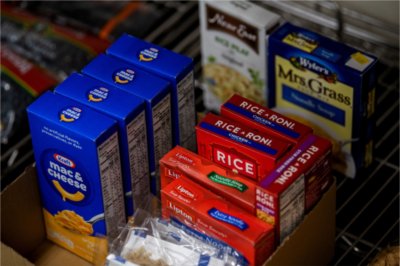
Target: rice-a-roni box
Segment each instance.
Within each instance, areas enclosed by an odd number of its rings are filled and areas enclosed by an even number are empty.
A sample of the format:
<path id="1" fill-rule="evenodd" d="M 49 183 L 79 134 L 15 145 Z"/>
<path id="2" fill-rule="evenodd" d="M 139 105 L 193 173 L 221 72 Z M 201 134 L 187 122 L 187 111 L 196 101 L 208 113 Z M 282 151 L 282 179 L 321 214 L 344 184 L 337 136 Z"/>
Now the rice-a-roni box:
<path id="1" fill-rule="evenodd" d="M 274 226 L 277 243 L 282 242 L 289 235 L 290 235 L 302 220 L 305 214 L 309 212 L 322 196 L 324 192 L 328 189 L 333 181 L 331 170 L 331 143 L 327 140 L 310 134 L 306 139 L 293 150 L 281 163 L 278 167 L 261 181 L 259 183 L 256 189 L 256 199 L 257 217 L 262 220 Z"/>
<path id="2" fill-rule="evenodd" d="M 309 127 L 299 122 L 289 118 L 268 108 L 236 94 L 226 101 L 221 107 L 221 115 L 242 123 L 259 131 L 265 132 L 282 139 L 290 142 L 296 145 L 302 142 L 305 138 L 314 131 Z"/>
<path id="3" fill-rule="evenodd" d="M 240 257 L 244 257 L 244 265 L 259 265 L 266 261 L 269 256 L 273 253 L 275 245 L 274 242 L 274 230 L 272 226 L 259 220 L 254 216 L 246 212 L 199 185 L 187 179 L 177 179 L 162 189 L 161 197 L 163 218 L 176 219 L 198 231 L 215 236 L 219 240 L 227 244 L 239 252 Z"/>
<path id="4" fill-rule="evenodd" d="M 112 239 L 118 235 L 118 227 L 125 224 L 126 220 L 123 193 L 117 125 L 116 121 L 79 103 L 60 95 L 46 92 L 28 107 L 28 115 L 32 139 L 47 235 L 48 239 L 93 263 L 96 257 L 96 250 L 105 250 L 107 243 L 101 236 L 107 236 Z"/>
<path id="5" fill-rule="evenodd" d="M 172 106 L 172 111 L 177 119 L 173 119 L 174 141 L 174 145 L 180 145 L 195 152 L 196 146 L 194 129 L 196 121 L 194 91 L 195 93 L 194 85 L 193 62 L 191 58 L 137 38 L 128 34 L 124 34 L 111 45 L 107 50 L 108 54 L 118 57 L 139 67 L 153 74 L 168 80 L 172 86 L 171 94 Z"/>
<path id="6" fill-rule="evenodd" d="M 312 127 L 315 133 L 329 139 L 333 142 L 333 168 L 350 177 L 354 177 L 358 169 L 368 166 L 372 161 L 375 99 L 376 71 L 376 65 L 377 59 L 373 56 L 332 40 L 310 31 L 287 23 L 281 27 L 270 36 L 269 43 L 269 105 L 279 112 Z"/>
<path id="7" fill-rule="evenodd" d="M 210 110 L 218 112 L 221 104 L 233 94 L 236 93 L 264 105 L 267 103 L 267 54 L 268 36 L 281 22 L 280 16 L 248 1 L 199 1 L 200 9 L 201 35 L 202 58 L 204 93 L 204 104 Z"/>
<path id="8" fill-rule="evenodd" d="M 257 181 L 261 180 L 277 166 L 280 160 L 290 148 L 291 144 L 266 133 L 255 130 L 228 118 L 208 113 L 200 123 L 196 127 L 196 132 L 198 148 L 198 154 L 224 167 L 253 180 Z"/>
<path id="9" fill-rule="evenodd" d="M 224 168 L 180 146 L 176 146 L 160 160 L 161 188 L 165 187 L 176 179 L 183 178 L 187 178 L 199 184 L 227 200 L 235 205 L 252 214 L 255 214 L 255 199 L 256 183 L 242 176 Z"/>
<path id="10" fill-rule="evenodd" d="M 128 217 L 132 216 L 134 211 L 145 197 L 150 194 L 150 172 L 149 174 L 147 135 L 144 104 L 142 99 L 134 95 L 118 89 L 112 86 L 82 74 L 74 73 L 56 87 L 55 92 L 86 105 L 116 120 L 119 128 L 118 132 L 119 136 L 123 179 L 125 200 L 126 213 Z"/>
<path id="11" fill-rule="evenodd" d="M 151 190 L 154 195 L 159 195 L 160 191 L 159 168 L 159 161 L 163 155 L 167 153 L 173 146 L 173 141 L 172 120 L 177 118 L 172 116 L 171 95 L 171 88 L 169 82 L 145 71 L 132 64 L 112 56 L 101 54 L 89 63 L 81 72 L 137 96 L 144 100 L 145 104 L 148 142 L 149 166 L 151 177 Z"/>

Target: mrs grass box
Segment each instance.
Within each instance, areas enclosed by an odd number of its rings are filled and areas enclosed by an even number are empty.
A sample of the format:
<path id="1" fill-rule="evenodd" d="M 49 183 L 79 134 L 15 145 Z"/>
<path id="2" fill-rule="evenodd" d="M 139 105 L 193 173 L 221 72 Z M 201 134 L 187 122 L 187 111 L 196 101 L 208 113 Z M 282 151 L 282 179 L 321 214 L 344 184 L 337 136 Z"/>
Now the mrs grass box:
<path id="1" fill-rule="evenodd" d="M 150 193 L 150 177 L 148 159 L 147 133 L 146 126 L 144 104 L 143 100 L 138 97 L 97 80 L 82 74 L 73 73 L 56 88 L 55 92 L 88 106 L 115 119 L 118 122 L 122 169 L 124 188 L 126 210 L 127 216 L 132 216 L 134 211 L 139 203 Z"/>
<path id="2" fill-rule="evenodd" d="M 127 34 L 124 34 L 107 49 L 107 53 L 122 59 L 132 64 L 153 74 L 169 81 L 172 85 L 171 96 L 172 108 L 173 116 L 178 119 L 173 119 L 174 141 L 174 146 L 179 145 L 194 151 L 196 147 L 194 130 L 196 117 L 195 112 L 194 89 L 193 60 L 186 56 L 174 52 L 164 48 L 144 41 Z"/>
<path id="3" fill-rule="evenodd" d="M 40 190 L 47 236 L 50 240 L 93 263 L 97 249 L 106 248 L 107 242 L 95 236 L 108 236 L 112 239 L 118 235 L 118 227 L 125 224 L 125 214 L 117 126 L 116 121 L 84 105 L 60 95 L 46 92 L 28 107 L 28 115 Z"/>
<path id="4" fill-rule="evenodd" d="M 145 104 L 147 129 L 148 129 L 149 161 L 151 176 L 151 192 L 156 195 L 159 194 L 160 187 L 159 172 L 159 161 L 173 146 L 172 138 L 171 109 L 171 90 L 170 83 L 164 80 L 146 72 L 131 64 L 114 57 L 101 54 L 89 63 L 81 72 L 137 96 L 144 100 Z M 174 116 L 173 119 L 178 119 Z"/>
<path id="5" fill-rule="evenodd" d="M 277 111 L 313 127 L 315 133 L 329 139 L 333 142 L 333 168 L 348 176 L 354 177 L 357 169 L 368 166 L 371 162 L 373 146 L 372 133 L 374 126 L 375 93 L 376 77 L 375 70 L 377 61 L 375 57 L 302 28 L 286 23 L 270 36 L 269 43 L 269 72 L 270 106 L 274 106 Z"/>

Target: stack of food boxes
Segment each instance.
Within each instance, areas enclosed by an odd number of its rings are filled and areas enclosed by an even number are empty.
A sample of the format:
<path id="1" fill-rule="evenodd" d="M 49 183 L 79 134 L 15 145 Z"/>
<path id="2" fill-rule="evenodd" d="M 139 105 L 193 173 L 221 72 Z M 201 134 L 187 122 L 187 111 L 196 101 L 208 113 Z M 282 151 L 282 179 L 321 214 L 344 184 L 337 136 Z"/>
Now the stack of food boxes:
<path id="1" fill-rule="evenodd" d="M 329 141 L 314 135 L 311 128 L 238 95 L 234 95 L 221 106 L 221 116 L 209 113 L 198 123 L 196 130 L 198 154 L 177 146 L 161 159 L 161 197 L 164 218 L 170 219 L 182 229 L 201 238 L 211 238 L 220 245 L 227 245 L 232 248 L 230 255 L 235 257 L 243 264 L 258 265 L 267 260 L 279 243 L 292 232 L 317 202 L 333 181 L 330 163 L 331 145 Z"/>
<path id="2" fill-rule="evenodd" d="M 159 161 L 173 146 L 179 144 L 189 149 L 195 149 L 195 121 L 193 64 L 191 59 L 168 50 L 124 34 L 107 50 L 107 54 L 101 54 L 92 61 L 79 73 L 72 74 L 55 89 L 55 93 L 47 92 L 28 107 L 28 113 L 36 162 L 48 238 L 61 246 L 72 251 L 89 261 L 94 262 L 97 250 L 108 243 L 101 237 L 113 238 L 118 234 L 118 230 L 151 192 L 156 195 L 160 192 Z"/>

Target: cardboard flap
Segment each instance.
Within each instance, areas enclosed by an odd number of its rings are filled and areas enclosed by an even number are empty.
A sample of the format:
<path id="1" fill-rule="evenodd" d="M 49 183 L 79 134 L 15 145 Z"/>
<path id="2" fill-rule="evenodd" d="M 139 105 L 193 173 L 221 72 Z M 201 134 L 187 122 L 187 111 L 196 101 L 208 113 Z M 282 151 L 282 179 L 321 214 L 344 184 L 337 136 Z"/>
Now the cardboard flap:
<path id="1" fill-rule="evenodd" d="M 45 238 L 45 231 L 38 186 L 36 177 L 35 168 L 31 166 L 12 183 L 1 192 L 1 241 L 14 249 L 25 257 L 35 249 Z"/>
<path id="2" fill-rule="evenodd" d="M 33 266 L 33 264 L 27 260 L 11 248 L 6 245 L 2 243 L 1 244 L 1 259 L 0 263 L 1 265 L 14 266 Z"/>

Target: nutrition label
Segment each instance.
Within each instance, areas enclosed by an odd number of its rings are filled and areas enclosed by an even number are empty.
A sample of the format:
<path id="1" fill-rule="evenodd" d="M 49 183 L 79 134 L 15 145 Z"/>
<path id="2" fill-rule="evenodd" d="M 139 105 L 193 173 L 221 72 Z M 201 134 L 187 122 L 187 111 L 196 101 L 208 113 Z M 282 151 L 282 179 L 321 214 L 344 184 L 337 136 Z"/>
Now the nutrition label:
<path id="1" fill-rule="evenodd" d="M 180 145 L 190 150 L 194 151 L 196 147 L 195 142 L 195 108 L 194 91 L 193 70 L 183 79 L 179 82 L 177 87 L 178 93 L 179 133 L 180 131 Z"/>
<path id="2" fill-rule="evenodd" d="M 147 195 L 150 193 L 149 182 L 149 170 L 147 146 L 147 135 L 146 126 L 145 115 L 144 111 L 134 119 L 127 125 L 128 144 L 129 152 L 130 169 L 131 179 L 131 186 L 133 199 L 135 208 L 140 201 Z"/>
<path id="3" fill-rule="evenodd" d="M 107 235 L 112 238 L 118 235 L 118 226 L 125 223 L 125 213 L 123 193 L 122 184 L 122 180 L 118 137 L 117 133 L 115 133 L 98 147 L 98 153 L 100 170 L 101 182 L 105 220 L 107 231 Z"/>
<path id="4" fill-rule="evenodd" d="M 156 175 L 156 186 L 158 192 L 160 185 L 159 182 L 159 161 L 163 155 L 164 155 L 172 148 L 171 119 L 170 94 L 156 105 L 153 110 L 153 120 L 154 142 L 154 152 Z"/>
<path id="5" fill-rule="evenodd" d="M 295 181 L 292 185 L 288 187 L 285 191 L 280 197 L 280 241 L 282 242 L 286 236 L 288 236 L 296 227 L 301 221 L 304 215 L 305 203 L 305 192 L 304 175 L 303 175 Z"/>

